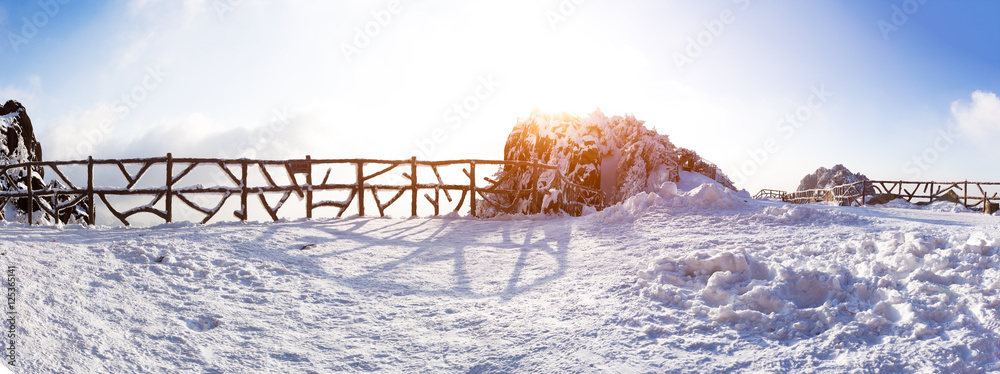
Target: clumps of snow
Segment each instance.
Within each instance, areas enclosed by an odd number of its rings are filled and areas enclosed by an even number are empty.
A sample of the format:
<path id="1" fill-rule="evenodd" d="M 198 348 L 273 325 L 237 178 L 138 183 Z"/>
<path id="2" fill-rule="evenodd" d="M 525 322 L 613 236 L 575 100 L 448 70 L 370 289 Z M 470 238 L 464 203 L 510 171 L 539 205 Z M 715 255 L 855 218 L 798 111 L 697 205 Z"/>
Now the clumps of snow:
<path id="1" fill-rule="evenodd" d="M 645 213 L 658 208 L 667 207 L 691 207 L 707 209 L 730 208 L 746 202 L 730 189 L 723 187 L 716 183 L 706 183 L 685 192 L 680 192 L 676 184 L 667 181 L 657 188 L 655 192 L 640 192 L 620 203 L 610 206 L 599 212 L 591 213 L 599 220 L 606 223 L 629 221 L 634 220 Z"/>
<path id="2" fill-rule="evenodd" d="M 601 211 L 591 214 L 594 218 L 605 223 L 613 223 L 633 220 L 655 207 L 664 206 L 666 200 L 660 195 L 656 193 L 641 192 L 620 203 L 607 207 Z"/>
<path id="3" fill-rule="evenodd" d="M 891 208 L 910 209 L 919 209 L 919 206 L 908 201 L 904 198 L 897 198 L 886 203 L 881 206 Z"/>
<path id="4" fill-rule="evenodd" d="M 717 184 L 714 180 L 699 173 L 681 171 L 679 179 L 677 183 L 678 190 L 683 191 L 690 191 L 699 187 L 704 184 Z"/>
<path id="5" fill-rule="evenodd" d="M 925 205 L 921 205 L 912 203 L 903 198 L 897 198 L 880 206 L 888 208 L 911 209 L 920 209 L 940 212 L 955 213 L 969 212 L 970 210 L 961 204 L 949 201 L 938 201 Z"/>
<path id="6" fill-rule="evenodd" d="M 933 211 L 953 213 L 969 212 L 970 210 L 962 204 L 948 201 L 936 201 L 924 207 L 924 209 Z"/>
<path id="7" fill-rule="evenodd" d="M 885 232 L 880 234 L 861 234 L 840 244 L 840 248 L 807 248 L 773 251 L 762 248 L 748 250 L 728 249 L 664 256 L 655 260 L 638 273 L 637 288 L 639 294 L 685 316 L 666 319 L 681 326 L 693 323 L 690 319 L 701 320 L 702 324 L 718 325 L 776 340 L 817 338 L 842 345 L 860 345 L 883 339 L 894 339 L 902 342 L 934 338 L 943 339 L 976 359 L 991 363 L 998 354 L 985 339 L 998 325 L 1000 298 L 1000 239 L 981 233 L 937 237 L 918 232 Z M 645 332 L 654 334 L 676 329 L 665 325 L 646 325 Z"/>
<path id="8" fill-rule="evenodd" d="M 814 264 L 797 264 L 798 268 L 756 261 L 744 252 L 725 251 L 712 254 L 701 252 L 677 258 L 660 258 L 639 274 L 642 295 L 653 298 L 706 317 L 718 323 L 726 323 L 741 331 L 753 331 L 775 339 L 786 339 L 817 334 L 836 324 L 840 313 L 828 305 L 848 300 L 848 274 L 842 269 Z"/>
<path id="9" fill-rule="evenodd" d="M 721 208 L 729 208 L 735 206 L 744 202 L 744 200 L 738 196 L 731 190 L 714 183 L 706 183 L 685 193 L 680 196 L 680 202 L 685 205 L 698 206 L 708 208 L 716 207 Z"/>
<path id="10" fill-rule="evenodd" d="M 750 218 L 760 221 L 772 222 L 786 225 L 812 223 L 831 223 L 849 225 L 868 221 L 854 214 L 834 209 L 818 209 L 805 205 L 799 205 L 787 204 L 782 206 L 768 206 L 760 213 L 755 214 Z"/>

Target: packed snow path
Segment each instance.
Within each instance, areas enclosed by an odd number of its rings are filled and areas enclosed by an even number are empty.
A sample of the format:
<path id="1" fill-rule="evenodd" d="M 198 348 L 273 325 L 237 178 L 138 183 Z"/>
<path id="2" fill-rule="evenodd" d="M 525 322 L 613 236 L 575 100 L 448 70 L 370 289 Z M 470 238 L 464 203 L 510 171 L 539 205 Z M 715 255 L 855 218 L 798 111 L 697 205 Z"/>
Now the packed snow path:
<path id="1" fill-rule="evenodd" d="M 998 369 L 1000 289 L 999 217 L 912 209 L 805 206 L 740 199 L 715 187 L 684 189 L 680 193 L 641 194 L 620 205 L 584 217 L 504 220 L 359 218 L 268 223 L 170 224 L 148 229 L 0 226 L 1 266 L 17 266 L 19 372 L 367 372 L 581 372 L 850 371 L 974 372 Z"/>

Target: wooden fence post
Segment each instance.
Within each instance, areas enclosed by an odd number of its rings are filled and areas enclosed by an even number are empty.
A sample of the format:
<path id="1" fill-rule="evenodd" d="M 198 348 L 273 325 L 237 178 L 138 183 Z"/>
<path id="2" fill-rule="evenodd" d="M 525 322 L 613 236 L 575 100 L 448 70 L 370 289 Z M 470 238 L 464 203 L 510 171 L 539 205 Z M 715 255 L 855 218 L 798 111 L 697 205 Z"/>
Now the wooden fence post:
<path id="1" fill-rule="evenodd" d="M 868 181 L 862 181 L 862 197 L 861 206 L 865 206 L 866 205 L 867 195 L 867 185 Z"/>
<path id="2" fill-rule="evenodd" d="M 88 178 L 87 182 L 88 206 L 88 225 L 94 226 L 96 222 L 96 202 L 94 198 L 94 177 L 93 168 L 94 168 L 92 156 L 88 156 L 88 163 L 87 170 Z"/>
<path id="3" fill-rule="evenodd" d="M 537 199 L 538 191 L 538 181 L 539 177 L 538 168 L 538 163 L 536 159 L 532 165 L 532 172 L 531 179 L 532 189 L 530 195 L 530 199 L 528 207 L 528 214 L 532 214 L 532 210 L 534 206 Z M 540 205 L 539 208 L 540 211 Z"/>
<path id="4" fill-rule="evenodd" d="M 470 212 L 473 217 L 477 217 L 476 179 L 476 163 L 474 159 L 470 163 L 470 184 L 469 188 L 470 194 Z"/>
<path id="5" fill-rule="evenodd" d="M 241 214 L 241 221 L 246 221 L 248 217 L 247 195 L 248 195 L 247 183 L 248 169 L 248 162 L 245 158 L 241 160 Z"/>
<path id="6" fill-rule="evenodd" d="M 968 207 L 968 181 L 966 180 L 964 184 L 963 195 L 963 203 L 965 207 Z"/>
<path id="7" fill-rule="evenodd" d="M 305 158 L 307 166 L 308 164 L 306 175 L 306 182 L 307 186 L 306 197 L 306 219 L 312 219 L 313 201 L 312 176 L 312 169 L 311 156 L 306 154 Z"/>
<path id="8" fill-rule="evenodd" d="M 173 162 L 172 153 L 167 153 L 166 168 L 166 191 L 165 196 L 166 218 L 166 222 L 168 223 L 172 222 L 172 197 L 173 175 Z"/>
<path id="9" fill-rule="evenodd" d="M 417 178 L 417 171 L 416 156 L 411 156 L 411 196 L 412 194 L 411 203 L 411 215 L 415 218 L 417 215 L 417 203 L 418 199 Z"/>
<path id="10" fill-rule="evenodd" d="M 28 215 L 28 224 L 29 226 L 33 224 L 33 215 L 34 197 L 33 190 L 31 166 L 26 166 L 26 185 L 28 197 L 27 211 Z"/>
<path id="11" fill-rule="evenodd" d="M 983 197 L 984 213 L 988 215 L 992 213 L 989 208 L 991 208 L 987 193 L 984 190 L 983 195 Z"/>
<path id="12" fill-rule="evenodd" d="M 358 212 L 359 216 L 365 216 L 364 195 L 364 179 L 363 168 L 364 162 L 358 161 L 356 165 L 356 171 L 357 179 L 356 184 L 358 204 Z"/>

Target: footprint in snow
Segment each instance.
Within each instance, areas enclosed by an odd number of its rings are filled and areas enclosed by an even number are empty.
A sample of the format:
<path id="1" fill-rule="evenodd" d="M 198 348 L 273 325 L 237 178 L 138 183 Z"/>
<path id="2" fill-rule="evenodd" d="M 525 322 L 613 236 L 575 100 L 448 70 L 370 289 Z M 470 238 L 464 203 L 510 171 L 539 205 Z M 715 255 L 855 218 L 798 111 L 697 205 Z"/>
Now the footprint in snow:
<path id="1" fill-rule="evenodd" d="M 193 319 L 181 319 L 186 322 L 186 326 L 190 329 L 194 331 L 202 332 L 210 330 L 215 328 L 221 325 L 221 321 L 219 319 L 212 317 L 200 317 Z"/>

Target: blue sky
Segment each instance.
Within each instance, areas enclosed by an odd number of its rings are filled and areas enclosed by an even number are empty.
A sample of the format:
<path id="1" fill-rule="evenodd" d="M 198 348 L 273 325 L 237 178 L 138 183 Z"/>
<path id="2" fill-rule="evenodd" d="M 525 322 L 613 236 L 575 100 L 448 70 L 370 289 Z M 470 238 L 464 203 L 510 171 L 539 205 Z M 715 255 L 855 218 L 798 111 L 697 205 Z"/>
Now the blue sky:
<path id="1" fill-rule="evenodd" d="M 586 115 L 599 107 L 606 115 L 633 114 L 683 147 L 691 148 L 720 165 L 741 187 L 794 189 L 803 174 L 839 163 L 875 179 L 962 180 L 1000 180 L 997 169 L 986 162 L 1000 155 L 990 140 L 1000 137 L 1000 30 L 998 2 L 937 0 L 810 2 L 774 1 L 627 1 L 565 0 L 474 2 L 421 0 L 381 1 L 145 0 L 96 2 L 47 0 L 26 2 L 0 1 L 0 100 L 17 99 L 26 105 L 47 158 L 154 157 L 169 152 L 186 156 L 277 158 L 302 157 L 469 158 L 500 158 L 510 126 L 536 108 Z"/>

